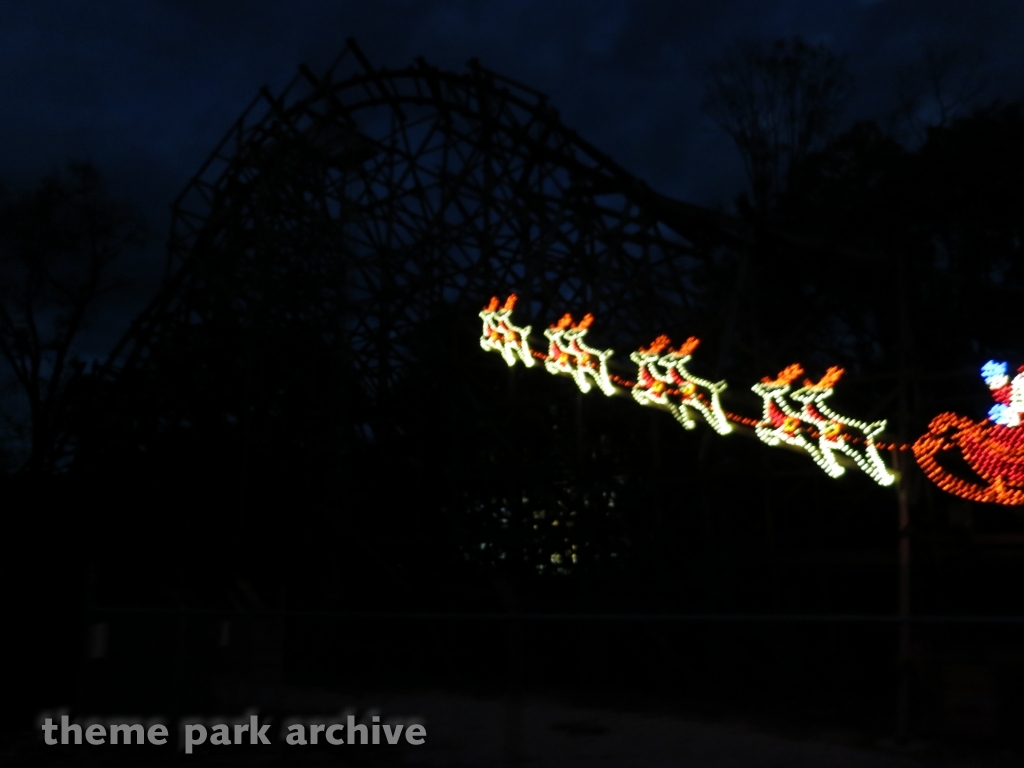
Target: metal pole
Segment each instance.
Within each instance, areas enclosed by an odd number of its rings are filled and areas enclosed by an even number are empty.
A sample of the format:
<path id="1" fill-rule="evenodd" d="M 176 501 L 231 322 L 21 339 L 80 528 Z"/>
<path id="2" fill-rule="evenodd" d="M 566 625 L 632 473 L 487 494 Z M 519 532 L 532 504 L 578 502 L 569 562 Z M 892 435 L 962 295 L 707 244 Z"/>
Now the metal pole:
<path id="1" fill-rule="evenodd" d="M 77 710 L 82 711 L 94 689 L 92 662 L 90 644 L 93 639 L 94 628 L 98 620 L 97 603 L 98 581 L 98 572 L 96 560 L 91 560 L 86 567 L 85 589 L 83 593 L 82 632 L 80 637 L 78 682 L 74 704 Z"/>
<path id="2" fill-rule="evenodd" d="M 910 724 L 911 602 L 911 575 L 910 506 L 908 486 L 910 464 L 905 451 L 896 450 L 898 509 L 898 614 L 900 618 L 897 655 L 898 675 L 896 738 L 902 742 L 908 737 Z M 899 387 L 899 418 L 898 435 L 901 446 L 907 445 L 909 429 L 909 393 L 911 332 L 906 290 L 907 289 L 905 256 L 901 253 L 898 262 L 899 320 L 899 350 L 900 364 Z"/>
<path id="3" fill-rule="evenodd" d="M 909 499 L 904 472 L 907 464 L 906 458 L 901 456 L 899 463 L 901 477 L 898 482 L 898 613 L 899 617 L 898 658 L 897 740 L 902 741 L 907 738 L 909 732 L 910 706 L 911 612 L 910 549 L 910 520 Z"/>
<path id="4" fill-rule="evenodd" d="M 521 617 L 521 610 L 519 598 L 510 578 L 502 574 L 495 580 L 495 586 L 507 612 L 506 632 L 508 661 L 508 685 L 505 706 L 505 726 L 504 741 L 505 763 L 509 765 L 518 765 L 524 760 L 523 710 L 525 662 L 524 657 L 524 629 Z"/>

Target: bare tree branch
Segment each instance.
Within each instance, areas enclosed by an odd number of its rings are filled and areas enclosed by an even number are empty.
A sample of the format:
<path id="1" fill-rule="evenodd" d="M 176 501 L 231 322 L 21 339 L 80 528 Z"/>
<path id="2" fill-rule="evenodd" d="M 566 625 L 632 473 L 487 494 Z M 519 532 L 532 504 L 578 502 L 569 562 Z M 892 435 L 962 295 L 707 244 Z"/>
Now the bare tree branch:
<path id="1" fill-rule="evenodd" d="M 949 46 L 930 44 L 925 47 L 919 65 L 905 69 L 898 74 L 896 84 L 897 106 L 890 118 L 890 131 L 904 136 L 909 140 L 919 143 L 925 140 L 929 127 L 948 127 L 954 120 L 966 116 L 981 105 L 982 99 L 992 94 L 992 82 L 984 70 L 982 58 Z"/>
<path id="2" fill-rule="evenodd" d="M 705 111 L 734 142 L 743 160 L 756 210 L 762 214 L 769 214 L 789 180 L 792 168 L 824 141 L 850 95 L 851 80 L 843 60 L 823 46 L 812 46 L 796 38 L 770 44 L 747 42 L 738 44 L 730 55 L 709 67 L 703 107 Z"/>
<path id="3" fill-rule="evenodd" d="M 105 194 L 98 171 L 89 165 L 72 164 L 66 174 L 47 177 L 38 187 L 0 206 L 0 355 L 10 367 L 28 405 L 31 446 L 23 471 L 34 472 L 52 471 L 66 447 L 67 436 L 62 425 L 68 384 L 84 367 L 74 356 L 76 343 L 100 297 L 114 286 L 108 278 L 109 267 L 124 249 L 142 244 L 142 227 L 137 217 Z"/>

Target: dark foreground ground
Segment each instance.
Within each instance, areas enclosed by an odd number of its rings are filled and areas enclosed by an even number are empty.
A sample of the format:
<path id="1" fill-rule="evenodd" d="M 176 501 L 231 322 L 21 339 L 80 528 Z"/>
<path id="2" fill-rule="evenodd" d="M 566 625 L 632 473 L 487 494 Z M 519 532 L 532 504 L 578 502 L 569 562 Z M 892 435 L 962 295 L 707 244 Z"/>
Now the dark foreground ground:
<path id="1" fill-rule="evenodd" d="M 192 755 L 185 755 L 171 743 L 164 747 L 87 746 L 48 747 L 29 737 L 5 737 L 0 748 L 1 766 L 432 766 L 458 768 L 519 765 L 546 768 L 604 767 L 609 768 L 911 768 L 926 766 L 996 768 L 1024 766 L 1024 752 L 974 743 L 913 742 L 903 747 L 850 732 L 797 732 L 734 720 L 702 720 L 671 713 L 588 708 L 547 699 L 527 698 L 521 702 L 441 692 L 356 697 L 295 691 L 281 699 L 282 711 L 319 711 L 336 721 L 345 710 L 426 724 L 428 738 L 423 746 L 285 746 L 280 735 L 279 719 L 271 729 L 272 746 L 198 746 Z"/>

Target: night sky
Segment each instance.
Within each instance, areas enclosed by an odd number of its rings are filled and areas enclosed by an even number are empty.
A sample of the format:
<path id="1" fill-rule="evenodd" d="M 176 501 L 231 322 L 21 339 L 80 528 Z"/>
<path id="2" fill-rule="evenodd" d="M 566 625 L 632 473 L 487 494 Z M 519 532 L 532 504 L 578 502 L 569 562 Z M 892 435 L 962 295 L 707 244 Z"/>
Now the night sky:
<path id="1" fill-rule="evenodd" d="M 8 5 L 0 18 L 2 181 L 9 189 L 27 185 L 71 159 L 92 161 L 105 173 L 115 194 L 133 201 L 149 221 L 152 246 L 129 266 L 135 287 L 122 296 L 123 306 L 94 332 L 96 342 L 118 331 L 150 294 L 169 224 L 169 204 L 262 85 L 280 92 L 302 62 L 321 72 L 353 36 L 375 66 L 403 67 L 419 55 L 436 66 L 462 71 L 469 59 L 548 94 L 566 124 L 658 190 L 686 200 L 728 210 L 744 183 L 741 165 L 730 144 L 700 112 L 703 69 L 738 39 L 770 39 L 797 34 L 847 55 L 857 86 L 846 120 L 873 118 L 886 122 L 899 102 L 899 93 L 921 96 L 920 117 L 930 119 L 924 63 L 930 55 L 955 54 L 949 87 L 973 95 L 973 105 L 1024 96 L 1024 4 L 1016 0 L 796 0 L 769 2 L 762 0 L 541 0 L 410 2 L 391 0 L 271 2 L 190 0 L 92 4 L 58 0 Z"/>

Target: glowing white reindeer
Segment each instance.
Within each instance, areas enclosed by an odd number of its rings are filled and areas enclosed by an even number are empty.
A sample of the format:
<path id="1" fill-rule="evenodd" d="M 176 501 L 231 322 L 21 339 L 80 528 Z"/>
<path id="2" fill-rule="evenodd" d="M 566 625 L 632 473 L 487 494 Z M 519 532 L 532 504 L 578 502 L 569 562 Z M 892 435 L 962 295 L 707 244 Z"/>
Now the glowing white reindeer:
<path id="1" fill-rule="evenodd" d="M 819 435 L 818 446 L 823 460 L 835 473 L 826 469 L 832 477 L 841 475 L 843 469 L 836 460 L 835 453 L 839 452 L 851 458 L 858 467 L 882 487 L 892 485 L 896 477 L 888 470 L 878 452 L 874 439 L 886 429 L 887 420 L 868 423 L 837 414 L 824 403 L 833 393 L 835 385 L 844 373 L 843 369 L 834 366 L 829 368 L 819 382 L 804 381 L 804 386 L 791 394 L 792 399 L 802 404 L 802 415 L 805 421 L 812 423 Z M 862 451 L 850 443 L 854 440 L 864 444 Z"/>
<path id="2" fill-rule="evenodd" d="M 609 377 L 606 361 L 614 354 L 612 349 L 598 350 L 584 344 L 583 339 L 594 318 L 588 313 L 579 323 L 574 324 L 571 314 L 566 314 L 554 325 L 545 330 L 544 335 L 549 341 L 548 359 L 545 363 L 546 370 L 553 374 L 565 373 L 571 375 L 582 393 L 588 393 L 594 384 L 607 396 L 613 395 L 616 390 Z"/>
<path id="3" fill-rule="evenodd" d="M 784 369 L 775 379 L 766 377 L 752 387 L 752 391 L 763 398 L 763 411 L 762 420 L 755 428 L 755 433 L 760 440 L 770 446 L 777 446 L 783 443 L 803 450 L 808 453 L 817 464 L 832 477 L 837 477 L 842 474 L 844 468 L 838 467 L 838 474 L 826 463 L 816 445 L 807 439 L 808 427 L 801 415 L 800 411 L 793 408 L 785 396 L 791 391 L 792 382 L 803 374 L 803 368 L 798 364 L 793 364 Z"/>
<path id="4" fill-rule="evenodd" d="M 775 446 L 784 443 L 804 450 L 829 477 L 837 478 L 845 474 L 845 468 L 837 461 L 836 452 L 841 453 L 851 458 L 857 466 L 876 482 L 884 486 L 891 485 L 895 479 L 878 454 L 874 439 L 885 429 L 886 421 L 867 423 L 839 415 L 827 407 L 823 402 L 833 394 L 835 384 L 843 374 L 843 368 L 830 367 L 819 382 L 804 380 L 804 386 L 791 393 L 792 383 L 804 373 L 800 364 L 793 364 L 782 371 L 775 380 L 766 378 L 751 388 L 764 399 L 763 420 L 755 429 L 757 436 L 768 445 Z M 850 443 L 854 440 L 865 444 L 862 452 Z M 800 408 L 794 408 L 789 399 L 799 404 Z"/>
<path id="5" fill-rule="evenodd" d="M 499 309 L 499 299 L 493 296 L 488 306 L 478 314 L 483 321 L 483 327 L 480 345 L 486 351 L 496 351 L 500 353 L 508 366 L 512 367 L 518 359 L 528 368 L 536 365 L 529 346 L 528 338 L 531 331 L 531 326 L 517 327 L 511 321 L 511 313 L 518 297 L 512 293 Z"/>
<path id="6" fill-rule="evenodd" d="M 691 413 L 691 409 L 698 411 L 710 427 L 723 436 L 733 431 L 720 404 L 720 393 L 728 386 L 725 381 L 711 382 L 695 376 L 685 368 L 700 340 L 692 336 L 676 350 L 670 348 L 671 341 L 668 336 L 662 335 L 655 339 L 650 346 L 631 353 L 630 359 L 638 365 L 637 381 L 632 390 L 633 397 L 642 405 L 658 404 L 667 407 L 676 419 L 688 430 L 696 427 L 696 422 Z M 708 394 L 702 398 L 699 388 L 706 390 Z"/>

